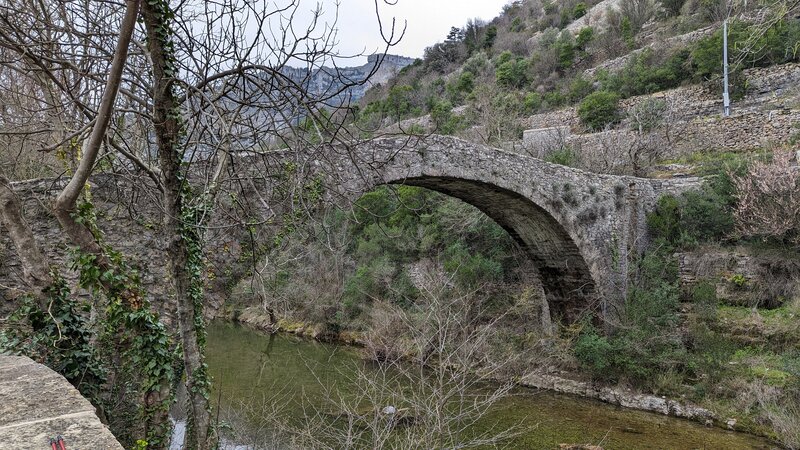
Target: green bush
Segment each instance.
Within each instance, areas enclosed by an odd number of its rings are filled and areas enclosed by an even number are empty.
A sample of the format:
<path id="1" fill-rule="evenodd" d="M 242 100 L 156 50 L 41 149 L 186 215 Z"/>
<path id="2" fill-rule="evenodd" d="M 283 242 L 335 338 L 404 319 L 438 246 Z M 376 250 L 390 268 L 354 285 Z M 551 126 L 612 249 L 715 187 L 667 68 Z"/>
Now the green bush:
<path id="1" fill-rule="evenodd" d="M 728 28 L 729 61 L 739 63 L 731 66 L 731 94 L 739 96 L 743 95 L 746 87 L 746 81 L 739 71 L 748 67 L 760 67 L 799 61 L 798 44 L 800 40 L 800 20 L 794 19 L 778 22 L 764 32 L 759 24 L 749 25 L 740 21 L 731 21 Z M 720 78 L 722 74 L 722 49 L 723 41 L 722 30 L 718 30 L 712 35 L 698 41 L 691 51 L 691 62 L 695 80 Z"/>
<path id="2" fill-rule="evenodd" d="M 626 16 L 622 18 L 620 25 L 620 32 L 622 39 L 625 43 L 629 50 L 633 50 L 635 47 L 635 42 L 634 38 L 635 32 L 631 21 L 629 17 Z"/>
<path id="3" fill-rule="evenodd" d="M 438 133 L 447 135 L 452 134 L 459 130 L 462 126 L 462 121 L 461 117 L 452 114 L 452 104 L 447 101 L 443 101 L 435 103 L 430 112 L 432 121 L 436 127 L 436 132 Z"/>
<path id="4" fill-rule="evenodd" d="M 573 19 L 577 19 L 584 16 L 587 12 L 587 7 L 586 3 L 582 2 L 578 2 L 575 6 L 572 13 Z"/>
<path id="5" fill-rule="evenodd" d="M 489 59 L 485 52 L 481 51 L 473 55 L 466 61 L 462 67 L 465 72 L 469 72 L 476 76 L 480 75 L 482 72 L 490 63 Z"/>
<path id="6" fill-rule="evenodd" d="M 474 89 L 474 85 L 475 77 L 473 73 L 465 70 L 457 79 L 447 85 L 446 90 L 451 101 L 455 103 L 461 103 L 467 94 L 471 94 Z"/>
<path id="7" fill-rule="evenodd" d="M 593 83 L 589 80 L 586 79 L 581 76 L 576 76 L 570 84 L 568 97 L 570 102 L 578 102 L 593 92 L 594 88 Z"/>
<path id="8" fill-rule="evenodd" d="M 668 195 L 660 198 L 654 211 L 648 215 L 647 222 L 655 237 L 672 246 L 679 247 L 689 247 L 698 242 L 716 242 L 722 240 L 733 231 L 732 198 L 710 186 L 706 186 L 698 190 L 687 191 L 679 197 Z"/>
<path id="9" fill-rule="evenodd" d="M 638 263 L 639 278 L 631 290 L 620 318 L 620 326 L 608 335 L 601 335 L 594 327 L 587 327 L 577 340 L 573 350 L 579 362 L 594 378 L 615 381 L 625 378 L 647 385 L 654 383 L 655 375 L 670 370 L 680 369 L 679 362 L 685 360 L 686 349 L 680 335 L 676 330 L 680 320 L 678 315 L 679 293 L 677 278 L 677 265 L 670 253 L 662 248 L 645 255 Z"/>
<path id="10" fill-rule="evenodd" d="M 559 68 L 563 71 L 572 67 L 575 57 L 575 43 L 573 39 L 572 34 L 567 31 L 563 31 L 553 45 L 553 48 L 556 53 Z"/>
<path id="11" fill-rule="evenodd" d="M 571 10 L 562 7 L 560 15 L 559 28 L 563 28 L 567 26 L 572 20 Z"/>
<path id="12" fill-rule="evenodd" d="M 733 231 L 734 221 L 729 200 L 711 187 L 705 187 L 701 189 L 689 191 L 683 194 L 681 218 L 681 225 L 691 236 L 699 241 L 718 241 L 724 238 Z"/>
<path id="13" fill-rule="evenodd" d="M 545 93 L 543 100 L 543 108 L 555 108 L 566 104 L 567 97 L 563 93 L 558 90 L 553 90 Z"/>
<path id="14" fill-rule="evenodd" d="M 607 91 L 598 91 L 590 94 L 584 98 L 579 105 L 577 111 L 579 117 L 582 123 L 593 131 L 601 130 L 607 126 L 618 123 L 621 119 L 619 103 L 620 98 L 618 94 Z"/>
<path id="15" fill-rule="evenodd" d="M 472 253 L 463 242 L 458 242 L 448 247 L 444 254 L 444 269 L 455 275 L 455 278 L 459 285 L 471 288 L 475 288 L 490 281 L 499 281 L 502 275 L 503 271 L 502 265 L 497 261 L 491 259 L 480 253 Z"/>
<path id="16" fill-rule="evenodd" d="M 594 327 L 588 327 L 590 328 L 579 336 L 573 350 L 575 356 L 583 368 L 599 379 L 613 379 L 617 374 L 612 372 L 614 365 L 614 360 L 615 350 L 613 346 L 605 336 L 601 336 Z"/>
<path id="17" fill-rule="evenodd" d="M 683 82 L 691 77 L 691 71 L 687 68 L 690 53 L 686 49 L 677 51 L 668 55 L 663 54 L 647 49 L 634 57 L 620 70 L 611 75 L 605 71 L 598 72 L 597 77 L 602 89 L 619 93 L 624 98 L 670 89 L 679 86 Z"/>
<path id="18" fill-rule="evenodd" d="M 524 108 L 526 113 L 530 114 L 536 112 L 541 108 L 543 100 L 541 94 L 534 92 L 526 93 L 523 103 Z"/>
<path id="19" fill-rule="evenodd" d="M 590 42 L 591 42 L 594 37 L 594 28 L 590 26 L 589 27 L 585 27 L 580 30 L 576 38 L 575 46 L 583 51 Z"/>
<path id="20" fill-rule="evenodd" d="M 655 237 L 671 244 L 677 243 L 681 235 L 681 230 L 680 213 L 681 205 L 679 199 L 671 195 L 664 195 L 658 201 L 655 210 L 647 216 L 647 223 L 650 230 Z"/>
<path id="21" fill-rule="evenodd" d="M 545 157 L 545 161 L 556 164 L 573 167 L 577 166 L 578 156 L 572 147 L 567 145 L 560 148 L 552 152 Z"/>
<path id="22" fill-rule="evenodd" d="M 525 25 L 520 17 L 515 17 L 512 21 L 509 28 L 509 31 L 514 32 L 520 32 L 524 30 L 525 29 Z"/>
<path id="23" fill-rule="evenodd" d="M 497 84 L 505 87 L 520 88 L 528 83 L 527 73 L 529 65 L 527 60 L 520 58 L 515 59 L 503 58 L 502 56 L 508 52 L 504 52 L 499 61 L 503 61 L 498 66 L 495 71 Z"/>
<path id="24" fill-rule="evenodd" d="M 407 116 L 411 112 L 412 106 L 411 98 L 413 94 L 414 90 L 410 85 L 399 85 L 391 88 L 387 97 L 384 103 L 384 112 L 390 116 L 399 119 Z"/>
<path id="25" fill-rule="evenodd" d="M 686 0 L 661 0 L 660 2 L 663 7 L 665 12 L 666 12 L 667 16 L 676 16 L 680 15 L 681 10 Z"/>
<path id="26" fill-rule="evenodd" d="M 497 26 L 491 25 L 486 29 L 486 33 L 482 45 L 484 49 L 488 50 L 492 48 L 496 39 L 497 35 Z"/>

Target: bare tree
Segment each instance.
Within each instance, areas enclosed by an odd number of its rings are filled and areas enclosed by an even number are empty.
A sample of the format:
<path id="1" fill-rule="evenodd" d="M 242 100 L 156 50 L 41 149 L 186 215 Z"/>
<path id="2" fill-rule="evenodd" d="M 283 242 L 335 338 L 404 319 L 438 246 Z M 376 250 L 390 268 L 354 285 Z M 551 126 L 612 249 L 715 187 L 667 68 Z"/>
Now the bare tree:
<path id="1" fill-rule="evenodd" d="M 373 320 L 390 321 L 390 331 L 375 325 L 368 338 L 367 357 L 380 355 L 375 364 L 359 366 L 346 385 L 331 386 L 319 378 L 325 406 L 305 407 L 305 419 L 298 425 L 281 418 L 279 412 L 282 394 L 277 392 L 274 398 L 258 399 L 243 408 L 259 415 L 264 429 L 259 441 L 252 441 L 255 447 L 324 448 L 350 449 L 359 448 L 395 448 L 406 449 L 429 448 L 477 448 L 499 445 L 521 432 L 517 427 L 476 432 L 474 425 L 488 414 L 493 405 L 510 394 L 513 384 L 508 381 L 491 384 L 486 382 L 499 376 L 509 361 L 494 360 L 488 351 L 503 315 L 487 321 L 482 313 L 483 289 L 460 293 L 453 287 L 454 279 L 440 270 L 425 271 L 421 282 L 422 300 L 410 311 L 385 303 L 373 309 Z M 347 395 L 340 391 L 348 388 Z"/>
<path id="2" fill-rule="evenodd" d="M 646 22 L 647 22 L 654 16 L 656 9 L 656 5 L 654 0 L 622 0 L 620 3 L 620 12 L 623 17 L 627 17 L 630 21 L 634 33 L 638 32 Z"/>
<path id="3" fill-rule="evenodd" d="M 117 6 L 101 7 L 54 5 L 22 1 L 7 3 L 0 11 L 0 46 L 15 57 L 4 61 L 4 68 L 37 88 L 43 100 L 30 102 L 34 107 L 28 116 L 36 126 L 20 132 L 29 135 L 40 134 L 47 138 L 38 150 L 69 149 L 71 177 L 52 204 L 52 212 L 72 243 L 91 259 L 98 276 L 90 281 L 107 294 L 109 302 L 121 302 L 130 312 L 147 307 L 146 296 L 137 283 L 124 282 L 130 275 L 116 273 L 120 266 L 101 244 L 91 219 L 79 214 L 78 202 L 97 163 L 115 114 L 118 94 L 123 89 L 123 81 L 139 12 L 139 0 L 128 0 L 121 9 Z M 41 283 L 52 282 L 52 278 L 45 278 L 42 255 L 24 224 L 18 202 L 8 201 L 3 203 L 6 227 L 17 230 L 12 236 L 24 262 L 39 273 L 32 277 Z M 164 379 L 151 383 L 145 382 L 137 402 L 141 408 L 152 412 L 140 425 L 145 434 L 162 432 L 167 422 L 165 401 L 171 387 Z M 4 183 L 5 198 L 11 198 L 8 183 Z M 108 18 L 119 18 L 118 24 Z M 48 290 L 39 286 L 35 291 Z"/>
<path id="4" fill-rule="evenodd" d="M 1 60 L 2 75 L 27 81 L 2 92 L 20 108 L 29 107 L 27 121 L 2 123 L 5 136 L 44 137 L 34 149 L 44 152 L 62 152 L 67 170 L 75 172 L 66 187 L 57 197 L 53 212 L 73 242 L 95 257 L 103 274 L 111 263 L 92 230 L 74 216 L 76 204 L 89 177 L 103 158 L 112 170 L 143 175 L 162 196 L 170 278 L 175 287 L 179 334 L 181 339 L 192 413 L 189 446 L 203 448 L 212 445 L 204 376 L 201 280 L 203 240 L 221 192 L 233 197 L 270 178 L 286 161 L 295 160 L 304 175 L 308 165 L 335 141 L 348 144 L 347 114 L 328 114 L 327 109 L 348 107 L 350 87 L 365 83 L 378 68 L 382 54 L 366 79 L 346 79 L 337 69 L 338 63 L 361 55 L 343 55 L 336 52 L 337 35 L 335 23 L 324 23 L 320 6 L 307 24 L 299 26 L 301 3 L 295 0 L 278 5 L 268 1 L 215 2 L 183 2 L 173 11 L 166 2 L 148 2 L 142 6 L 143 30 L 136 30 L 139 1 L 127 1 L 121 26 L 108 18 L 122 15 L 118 5 L 67 4 L 17 0 L 0 7 L 0 46 L 10 57 Z M 25 257 L 31 282 L 45 279 L 38 256 L 8 183 L 2 179 L 3 222 L 20 233 L 14 233 L 16 248 L 32 250 Z M 228 207 L 214 229 L 221 230 L 269 221 L 275 214 L 265 198 L 259 203 L 240 196 Z M 314 76 L 324 70 L 337 81 L 321 92 L 313 92 Z M 387 49 L 402 36 L 393 23 L 390 29 L 380 25 Z M 234 158 L 246 153 L 254 156 L 259 167 L 234 165 Z M 136 290 L 119 295 L 137 306 L 144 294 Z M 303 201 L 296 191 L 288 191 L 289 204 L 302 209 Z M 278 156 L 268 152 L 280 147 L 289 148 Z M 22 88 L 34 86 L 27 97 Z"/>
<path id="5" fill-rule="evenodd" d="M 773 154 L 772 162 L 752 161 L 746 175 L 731 174 L 736 191 L 737 206 L 734 212 L 737 233 L 743 236 L 786 239 L 800 246 L 800 169 L 793 163 L 794 152 L 784 149 L 778 149 Z"/>
<path id="6" fill-rule="evenodd" d="M 335 52 L 336 38 L 335 24 L 322 24 L 322 8 L 318 5 L 307 25 L 301 25 L 298 15 L 302 3 L 294 0 L 280 6 L 268 1 L 206 3 L 201 13 L 187 5 L 173 12 L 165 3 L 147 4 L 143 8 L 149 58 L 152 63 L 153 128 L 164 200 L 164 233 L 168 248 L 170 277 L 174 283 L 190 410 L 187 443 L 191 448 L 207 448 L 213 444 L 207 396 L 208 383 L 203 360 L 204 329 L 202 324 L 201 253 L 205 232 L 220 193 L 239 196 L 281 166 L 277 160 L 291 161 L 302 171 L 332 143 L 349 144 L 345 126 L 346 114 L 331 115 L 325 109 L 348 107 L 348 88 L 366 82 L 378 68 L 377 63 L 365 79 L 347 80 L 336 68 L 339 58 L 351 58 Z M 233 211 L 215 227 L 244 226 L 250 220 L 264 222 L 273 219 L 274 211 L 263 198 L 256 217 Z M 244 171 L 233 162 L 241 154 L 255 155 L 249 164 L 263 162 L 265 171 Z M 337 81 L 320 92 L 313 91 L 314 77 L 321 71 L 326 71 Z M 394 24 L 384 37 L 387 49 L 399 39 Z M 290 191 L 290 206 L 302 208 L 303 194 Z M 276 147 L 288 148 L 277 158 L 268 152 Z M 196 26 L 206 31 L 204 40 L 195 37 Z M 200 187 L 190 185 L 193 176 L 202 183 Z M 248 9 L 247 17 L 240 14 L 240 8 Z M 259 24 L 253 34 L 252 23 Z"/>

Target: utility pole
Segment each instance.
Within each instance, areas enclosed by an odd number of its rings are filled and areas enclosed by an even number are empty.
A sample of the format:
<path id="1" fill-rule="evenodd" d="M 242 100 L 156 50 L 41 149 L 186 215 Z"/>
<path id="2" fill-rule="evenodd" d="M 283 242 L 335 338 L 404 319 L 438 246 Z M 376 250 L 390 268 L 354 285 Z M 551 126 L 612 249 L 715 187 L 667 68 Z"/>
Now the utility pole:
<path id="1" fill-rule="evenodd" d="M 724 81 L 723 104 L 723 116 L 726 117 L 730 116 L 730 103 L 729 88 L 728 73 L 729 69 L 728 64 L 728 23 L 727 19 L 723 23 L 723 59 Z"/>

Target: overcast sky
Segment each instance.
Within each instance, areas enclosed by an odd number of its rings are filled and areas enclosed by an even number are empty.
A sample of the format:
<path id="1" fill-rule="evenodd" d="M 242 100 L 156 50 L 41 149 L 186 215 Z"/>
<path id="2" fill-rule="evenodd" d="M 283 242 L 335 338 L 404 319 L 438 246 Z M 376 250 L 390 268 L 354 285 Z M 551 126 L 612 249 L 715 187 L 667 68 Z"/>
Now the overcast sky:
<path id="1" fill-rule="evenodd" d="M 385 28 L 391 27 L 392 17 L 396 18 L 397 27 L 399 31 L 407 21 L 406 35 L 398 45 L 389 50 L 389 53 L 412 57 L 422 57 L 425 48 L 433 44 L 444 40 L 452 26 L 462 27 L 471 18 L 478 18 L 488 21 L 499 15 L 503 6 L 510 0 L 391 0 L 395 5 L 387 5 L 385 0 L 379 0 L 380 15 Z M 368 54 L 383 49 L 376 16 L 374 0 L 340 0 L 338 24 L 340 49 L 343 53 L 356 53 L 364 51 Z M 335 0 L 319 0 L 324 7 L 326 20 L 330 21 L 334 18 Z M 301 0 L 303 6 L 310 10 L 316 5 L 317 0 Z"/>

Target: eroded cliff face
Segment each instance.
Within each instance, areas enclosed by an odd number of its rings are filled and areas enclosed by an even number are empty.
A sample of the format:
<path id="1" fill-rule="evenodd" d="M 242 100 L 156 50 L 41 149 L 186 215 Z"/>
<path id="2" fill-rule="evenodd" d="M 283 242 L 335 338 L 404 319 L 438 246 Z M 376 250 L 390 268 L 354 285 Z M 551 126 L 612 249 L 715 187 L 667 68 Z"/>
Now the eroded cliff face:
<path id="1" fill-rule="evenodd" d="M 415 59 L 396 55 L 370 55 L 366 64 L 355 67 L 325 67 L 313 69 L 288 67 L 284 69 L 285 73 L 293 79 L 305 86 L 310 95 L 317 97 L 323 97 L 332 96 L 330 104 L 354 104 L 364 96 L 367 90 L 376 85 L 385 83 L 405 67 L 413 63 Z M 340 92 L 344 85 L 354 83 L 356 84 Z M 375 70 L 374 74 L 370 75 Z"/>

